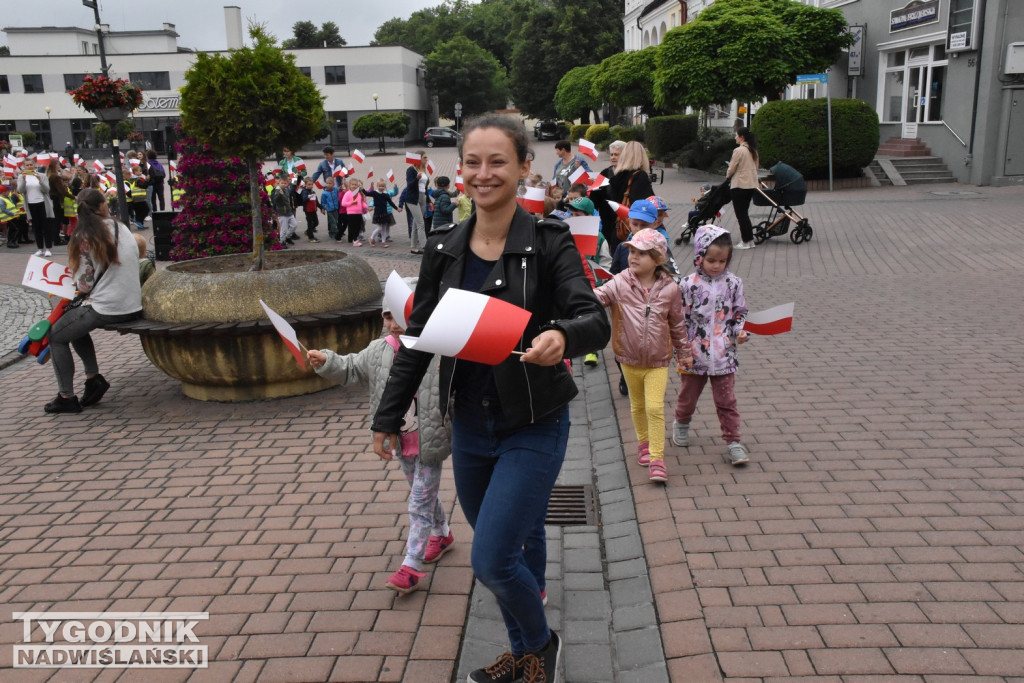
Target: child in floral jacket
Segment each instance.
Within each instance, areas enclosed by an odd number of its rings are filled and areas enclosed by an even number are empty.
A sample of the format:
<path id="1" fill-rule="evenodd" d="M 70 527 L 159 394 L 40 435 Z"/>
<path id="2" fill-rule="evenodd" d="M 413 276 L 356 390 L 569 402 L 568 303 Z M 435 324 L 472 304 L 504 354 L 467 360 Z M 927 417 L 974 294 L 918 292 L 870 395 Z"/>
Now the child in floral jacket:
<path id="1" fill-rule="evenodd" d="M 740 441 L 740 420 L 734 388 L 735 374 L 738 366 L 736 356 L 737 345 L 746 341 L 747 335 L 743 328 L 747 312 L 741 279 L 728 270 L 733 248 L 729 232 L 717 226 L 705 225 L 698 229 L 694 238 L 695 272 L 684 278 L 679 285 L 682 292 L 685 324 L 692 355 L 687 364 L 692 364 L 691 371 L 683 375 L 676 406 L 672 440 L 676 446 L 688 446 L 690 422 L 700 395 L 709 377 L 723 436 L 727 444 L 726 461 L 735 466 L 745 464 L 749 460 L 746 450 Z"/>

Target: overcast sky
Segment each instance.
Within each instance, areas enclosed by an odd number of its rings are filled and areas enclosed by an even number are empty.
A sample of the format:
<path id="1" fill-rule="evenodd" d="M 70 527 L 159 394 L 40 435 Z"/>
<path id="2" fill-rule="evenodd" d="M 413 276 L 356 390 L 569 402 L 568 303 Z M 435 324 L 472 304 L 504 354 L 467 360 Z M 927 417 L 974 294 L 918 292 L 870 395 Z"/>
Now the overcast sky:
<path id="1" fill-rule="evenodd" d="M 100 0 L 101 20 L 111 26 L 111 30 L 158 30 L 164 22 L 175 23 L 179 46 L 200 50 L 224 49 L 226 45 L 223 6 L 232 4 L 241 8 L 244 28 L 250 18 L 266 24 L 280 42 L 293 34 L 291 28 L 296 21 L 311 21 L 318 26 L 332 20 L 338 25 L 342 36 L 350 46 L 368 45 L 380 24 L 393 17 L 407 18 L 413 11 L 440 4 L 442 0 L 390 0 L 383 2 L 348 0 L 320 2 L 276 0 L 110 0 Z M 94 25 L 93 10 L 82 5 L 80 0 L 33 0 L 20 6 L 32 8 L 26 11 L 4 11 L 0 17 L 0 26 L 74 26 L 88 28 Z M 6 44 L 6 37 L 0 34 L 0 44 Z M 4 0 L 4 4 L 14 4 L 14 0 Z"/>

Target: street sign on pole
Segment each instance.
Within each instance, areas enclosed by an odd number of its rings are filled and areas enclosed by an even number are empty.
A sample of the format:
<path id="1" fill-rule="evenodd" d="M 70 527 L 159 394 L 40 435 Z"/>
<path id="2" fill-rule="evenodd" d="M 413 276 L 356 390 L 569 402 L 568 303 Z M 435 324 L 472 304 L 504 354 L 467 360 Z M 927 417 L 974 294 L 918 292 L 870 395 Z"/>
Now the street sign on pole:
<path id="1" fill-rule="evenodd" d="M 460 123 L 462 111 L 462 104 L 457 102 L 454 106 L 454 111 L 456 123 L 456 132 L 458 132 L 460 127 Z"/>
<path id="2" fill-rule="evenodd" d="M 828 73 L 823 73 L 819 74 L 811 74 L 799 75 L 795 78 L 797 83 L 820 83 L 827 84 L 829 81 L 829 77 Z"/>

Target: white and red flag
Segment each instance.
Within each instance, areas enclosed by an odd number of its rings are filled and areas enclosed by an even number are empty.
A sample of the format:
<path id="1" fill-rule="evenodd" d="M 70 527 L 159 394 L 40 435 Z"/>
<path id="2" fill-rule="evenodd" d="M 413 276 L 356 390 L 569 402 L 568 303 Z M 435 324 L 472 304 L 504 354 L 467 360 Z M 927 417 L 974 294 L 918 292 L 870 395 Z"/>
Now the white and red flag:
<path id="1" fill-rule="evenodd" d="M 396 271 L 392 271 L 386 283 L 384 294 L 385 307 L 389 309 L 396 322 L 405 330 L 408 326 L 408 321 L 412 311 L 414 291 L 409 285 Z"/>
<path id="2" fill-rule="evenodd" d="M 432 162 L 433 161 L 428 158 L 426 165 L 426 170 L 428 175 L 434 175 L 435 171 L 435 167 L 434 167 Z"/>
<path id="3" fill-rule="evenodd" d="M 141 166 L 141 161 L 137 158 L 133 158 L 129 160 L 129 162 L 131 167 Z"/>
<path id="4" fill-rule="evenodd" d="M 625 220 L 628 220 L 629 216 L 629 207 L 610 200 L 607 203 L 613 210 L 618 218 Z"/>
<path id="5" fill-rule="evenodd" d="M 305 370 L 307 366 L 305 357 L 302 352 L 306 350 L 304 346 L 299 342 L 295 331 L 289 323 L 282 317 L 266 305 L 262 299 L 259 301 L 265 312 L 287 347 L 299 365 L 301 369 Z"/>
<path id="6" fill-rule="evenodd" d="M 569 177 L 570 184 L 576 184 L 580 183 L 585 184 L 589 184 L 590 180 L 590 176 L 581 164 Z"/>
<path id="7" fill-rule="evenodd" d="M 392 168 L 387 171 L 386 177 L 388 181 L 388 182 L 393 183 L 395 182 L 395 178 Z"/>
<path id="8" fill-rule="evenodd" d="M 405 162 L 409 164 L 419 164 L 421 161 L 421 155 L 416 153 L 406 152 L 405 157 Z"/>
<path id="9" fill-rule="evenodd" d="M 173 160 L 169 161 L 169 167 L 172 172 L 176 172 L 177 170 L 177 162 L 176 160 Z"/>
<path id="10" fill-rule="evenodd" d="M 598 152 L 594 144 L 582 138 L 579 139 L 578 146 L 579 152 L 595 161 L 598 161 Z"/>
<path id="11" fill-rule="evenodd" d="M 73 154 L 73 164 L 77 166 L 78 165 L 84 165 L 84 161 L 78 153 Z"/>
<path id="12" fill-rule="evenodd" d="M 589 186 L 591 190 L 597 189 L 601 187 L 606 186 L 610 184 L 608 178 L 600 174 L 590 180 Z"/>
<path id="13" fill-rule="evenodd" d="M 66 167 L 67 165 L 67 160 L 62 156 L 58 156 L 58 158 L 59 162 L 62 167 Z"/>
<path id="14" fill-rule="evenodd" d="M 594 275 L 602 281 L 611 279 L 615 276 L 612 273 L 606 270 L 595 263 L 591 261 L 591 265 Z"/>
<path id="15" fill-rule="evenodd" d="M 105 166 L 102 162 L 98 160 L 94 160 L 92 165 L 97 173 L 102 174 L 105 170 Z"/>
<path id="16" fill-rule="evenodd" d="M 401 342 L 409 348 L 430 353 L 496 366 L 508 357 L 519 341 L 531 317 L 530 312 L 507 302 L 478 293 L 453 288 L 448 290 L 437 305 L 424 327 L 419 338 L 401 335 Z"/>
<path id="17" fill-rule="evenodd" d="M 530 213 L 543 213 L 544 209 L 544 202 L 545 192 L 544 188 L 538 187 L 526 187 L 523 195 L 516 199 L 524 209 Z"/>
<path id="18" fill-rule="evenodd" d="M 743 328 L 749 333 L 761 335 L 771 335 L 785 333 L 792 329 L 794 309 L 794 301 L 762 311 L 748 314 Z"/>
<path id="19" fill-rule="evenodd" d="M 324 189 L 325 185 L 322 179 L 318 178 L 318 179 L 314 181 L 314 186 L 318 189 Z"/>
<path id="20" fill-rule="evenodd" d="M 300 160 L 294 164 L 293 169 L 294 172 L 306 171 L 306 165 L 304 161 Z"/>
<path id="21" fill-rule="evenodd" d="M 347 174 L 346 168 L 342 166 L 339 166 L 334 168 L 333 175 L 334 177 L 338 177 L 342 178 L 346 176 Z"/>
<path id="22" fill-rule="evenodd" d="M 365 160 L 365 155 L 359 150 L 357 149 L 352 152 L 352 158 L 359 163 L 363 163 Z"/>
<path id="23" fill-rule="evenodd" d="M 367 180 L 369 180 L 373 178 L 374 172 L 374 168 L 370 167 L 367 174 Z"/>
<path id="24" fill-rule="evenodd" d="M 583 256 L 596 256 L 598 247 L 598 236 L 600 232 L 600 216 L 574 216 L 565 220 L 569 227 L 577 248 Z"/>
<path id="25" fill-rule="evenodd" d="M 110 184 L 116 183 L 116 175 L 114 171 L 106 171 L 104 175 Z"/>
<path id="26" fill-rule="evenodd" d="M 464 181 L 461 175 L 457 174 L 454 181 L 456 189 L 460 192 L 465 192 Z"/>
<path id="27" fill-rule="evenodd" d="M 52 159 L 51 154 L 47 153 L 40 153 L 36 155 L 36 163 L 41 166 L 46 166 L 50 164 Z"/>

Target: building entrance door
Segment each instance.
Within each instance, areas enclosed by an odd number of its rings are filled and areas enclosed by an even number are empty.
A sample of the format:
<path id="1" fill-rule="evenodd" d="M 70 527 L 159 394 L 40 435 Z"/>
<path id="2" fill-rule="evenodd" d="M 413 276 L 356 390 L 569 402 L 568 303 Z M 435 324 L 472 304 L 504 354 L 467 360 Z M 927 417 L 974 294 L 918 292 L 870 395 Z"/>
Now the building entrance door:
<path id="1" fill-rule="evenodd" d="M 1020 90 L 1012 91 L 1005 161 L 1004 174 L 1008 176 L 1024 175 L 1024 151 L 1021 147 L 1020 141 L 1024 138 L 1024 91 Z"/>

